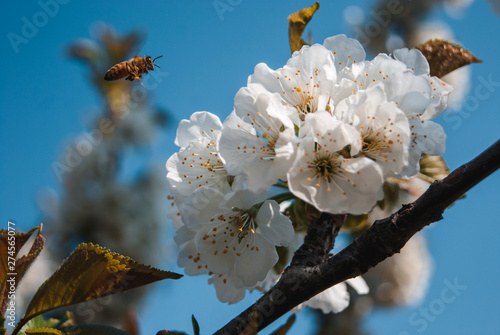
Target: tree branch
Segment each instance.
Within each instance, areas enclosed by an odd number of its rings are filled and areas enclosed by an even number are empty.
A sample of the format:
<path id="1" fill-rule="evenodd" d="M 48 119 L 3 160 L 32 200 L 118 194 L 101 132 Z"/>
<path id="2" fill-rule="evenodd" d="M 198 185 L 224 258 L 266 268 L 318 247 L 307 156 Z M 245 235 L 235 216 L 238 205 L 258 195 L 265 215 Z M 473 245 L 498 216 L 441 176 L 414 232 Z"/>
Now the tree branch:
<path id="1" fill-rule="evenodd" d="M 311 267 L 322 263 L 328 259 L 329 255 L 329 251 L 333 248 L 336 236 L 346 219 L 347 215 L 335 215 L 327 213 L 322 213 L 320 217 L 312 223 L 308 230 L 307 234 L 302 245 L 297 249 L 291 262 L 291 265 L 296 266 L 307 266 Z"/>
<path id="2" fill-rule="evenodd" d="M 257 321 L 259 330 L 261 330 L 294 307 L 330 287 L 351 278 L 364 274 L 372 267 L 401 250 L 408 240 L 421 229 L 433 222 L 440 220 L 445 209 L 475 185 L 500 168 L 500 140 L 471 161 L 461 166 L 441 181 L 434 182 L 422 196 L 411 204 L 405 205 L 397 212 L 388 218 L 376 221 L 369 230 L 336 255 L 320 263 L 315 262 L 317 256 L 313 259 L 312 266 L 305 266 L 304 258 L 299 258 L 298 262 L 292 264 L 285 270 L 277 284 L 251 306 L 215 333 L 219 335 L 234 334 L 241 334 L 250 321 Z M 324 220 L 326 216 L 322 216 L 317 221 Z"/>

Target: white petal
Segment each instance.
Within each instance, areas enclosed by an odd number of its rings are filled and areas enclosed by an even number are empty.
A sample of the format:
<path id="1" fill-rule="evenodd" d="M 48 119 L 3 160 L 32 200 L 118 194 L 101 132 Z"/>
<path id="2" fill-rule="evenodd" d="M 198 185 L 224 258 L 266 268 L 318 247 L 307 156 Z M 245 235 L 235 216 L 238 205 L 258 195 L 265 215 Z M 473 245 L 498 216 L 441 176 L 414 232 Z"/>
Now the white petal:
<path id="1" fill-rule="evenodd" d="M 426 109 L 421 118 L 425 120 L 430 120 L 434 118 L 438 115 L 447 107 L 448 99 L 449 95 L 453 90 L 453 86 L 449 85 L 440 79 L 436 77 L 431 77 L 427 76 L 426 78 L 429 80 L 431 88 L 431 101 L 429 105 Z"/>
<path id="2" fill-rule="evenodd" d="M 446 134 L 443 129 L 442 126 L 432 121 L 421 121 L 418 123 L 411 123 L 415 126 L 414 131 L 417 134 L 413 141 L 415 142 L 421 152 L 431 155 L 441 155 L 445 152 L 446 144 Z"/>
<path id="3" fill-rule="evenodd" d="M 418 77 L 409 71 L 398 73 L 392 75 L 384 81 L 385 92 L 389 101 L 392 101 L 397 103 L 399 109 L 403 110 L 407 114 L 414 114 L 423 113 L 429 104 L 430 103 L 431 89 L 430 85 L 426 78 L 422 77 Z"/>
<path id="4" fill-rule="evenodd" d="M 244 130 L 250 133 L 255 134 L 255 130 L 252 127 L 252 126 L 243 121 L 236 113 L 233 109 L 233 112 L 225 119 L 223 124 L 223 128 L 240 129 Z"/>
<path id="5" fill-rule="evenodd" d="M 395 103 L 387 101 L 382 85 L 375 85 L 357 95 L 357 101 L 352 104 L 346 114 L 346 120 L 362 133 L 363 141 L 366 143 L 362 151 L 363 155 L 378 162 L 379 164 L 392 173 L 397 173 L 403 169 L 408 163 L 408 153 L 410 141 L 410 129 L 408 120 L 404 112 L 397 108 Z"/>
<path id="6" fill-rule="evenodd" d="M 226 199 L 220 206 L 229 210 L 233 208 L 245 209 L 249 209 L 256 204 L 260 203 L 266 200 L 268 196 L 266 192 L 262 192 L 258 193 L 256 192 L 252 192 L 246 189 L 239 191 L 230 194 Z"/>
<path id="7" fill-rule="evenodd" d="M 288 111 L 286 109 L 281 103 L 281 97 L 279 92 L 270 92 L 264 88 L 261 84 L 253 84 L 251 83 L 246 87 L 241 88 L 237 93 L 235 97 L 235 113 L 244 121 L 251 124 L 255 118 L 259 118 L 260 124 L 269 123 L 269 121 L 271 126 L 275 124 L 281 123 L 288 127 L 293 127 L 293 124 L 287 116 Z M 264 120 L 268 115 L 272 115 L 276 120 Z"/>
<path id="8" fill-rule="evenodd" d="M 245 174 L 247 177 L 245 185 L 250 191 L 255 192 L 262 192 L 267 190 L 271 186 L 280 178 L 282 173 L 286 173 L 286 171 L 275 170 L 273 161 L 269 161 L 251 160 L 245 164 L 244 169 Z"/>
<path id="9" fill-rule="evenodd" d="M 173 239 L 176 244 L 179 248 L 181 248 L 186 244 L 193 240 L 194 240 L 195 232 L 191 230 L 185 226 L 182 226 L 182 227 L 176 230 L 176 233 Z"/>
<path id="10" fill-rule="evenodd" d="M 275 157 L 273 167 L 274 173 L 278 178 L 282 180 L 286 180 L 286 176 L 291 165 L 296 155 L 298 139 L 296 137 L 293 129 L 285 129 L 280 135 L 276 143 L 275 148 Z"/>
<path id="11" fill-rule="evenodd" d="M 168 213 L 167 215 L 170 220 L 172 220 L 172 226 L 177 229 L 178 228 L 182 227 L 184 225 L 182 221 L 179 208 L 176 202 L 178 200 L 176 197 L 174 201 L 174 196 L 168 196 L 167 199 L 171 201 L 170 202 L 168 208 Z"/>
<path id="12" fill-rule="evenodd" d="M 406 64 L 408 68 L 413 71 L 415 75 L 426 75 L 430 73 L 430 68 L 426 58 L 423 55 L 419 49 L 413 49 L 409 50 L 408 48 L 403 48 L 401 49 L 397 49 L 393 51 L 394 58 Z"/>
<path id="13" fill-rule="evenodd" d="M 200 252 L 208 266 L 209 270 L 217 274 L 225 274 L 232 270 L 235 260 L 236 255 L 232 252 L 223 252 L 224 247 L 218 240 L 217 243 L 213 243 L 214 238 L 206 238 L 211 235 L 213 227 L 220 230 L 224 229 L 223 224 L 205 227 L 209 229 L 200 229 L 195 236 L 196 249 Z"/>
<path id="14" fill-rule="evenodd" d="M 217 143 L 207 138 L 200 138 L 190 142 L 188 146 L 182 149 L 177 153 L 171 156 L 167 162 L 166 167 L 168 171 L 167 178 L 170 187 L 175 196 L 181 195 L 185 197 L 190 195 L 196 189 L 203 186 L 209 186 L 225 192 L 229 191 L 228 173 L 224 168 L 223 163 L 216 149 Z"/>
<path id="15" fill-rule="evenodd" d="M 247 286 L 253 286 L 265 279 L 268 272 L 277 262 L 279 258 L 274 245 L 270 243 L 265 239 L 256 237 L 255 248 L 244 246 L 241 250 L 240 256 L 236 256 L 235 262 L 235 275 Z M 245 238 L 242 243 L 246 243 Z"/>
<path id="16" fill-rule="evenodd" d="M 190 276 L 194 276 L 204 274 L 208 274 L 209 272 L 207 265 L 203 259 L 203 255 L 200 254 L 196 248 L 194 237 L 194 231 L 193 234 L 193 239 L 187 243 L 183 245 L 178 255 L 177 264 L 179 267 L 183 267 L 186 274 Z"/>
<path id="17" fill-rule="evenodd" d="M 207 187 L 202 187 L 195 190 L 182 204 L 180 208 L 181 217 L 185 225 L 192 230 L 197 231 L 204 228 L 203 227 L 211 224 L 210 220 L 221 212 L 220 206 L 225 200 L 224 194 L 215 189 Z"/>
<path id="18" fill-rule="evenodd" d="M 326 38 L 323 44 L 327 49 L 333 52 L 335 60 L 335 66 L 338 74 L 344 67 L 349 67 L 355 62 L 359 63 L 364 61 L 366 56 L 364 49 L 358 40 L 348 38 L 344 34 Z"/>
<path id="19" fill-rule="evenodd" d="M 295 235 L 292 223 L 289 218 L 281 214 L 280 207 L 277 202 L 267 200 L 261 207 L 257 216 L 256 220 L 259 226 L 258 229 L 259 234 L 261 235 L 271 243 L 276 246 L 286 246 L 293 241 Z"/>
<path id="20" fill-rule="evenodd" d="M 287 173 L 281 168 L 293 158 L 293 143 L 286 143 L 294 140 L 294 123 L 285 115 L 279 94 L 272 94 L 264 90 L 261 85 L 249 84 L 249 86 L 239 90 L 235 99 L 235 114 L 227 124 L 225 122 L 220 142 L 219 149 L 224 160 L 226 170 L 233 175 L 244 173 L 247 177 L 246 186 L 254 192 L 264 191 L 279 179 L 284 177 Z M 275 168 L 276 149 L 277 144 L 279 151 L 278 164 Z M 236 123 L 239 119 L 242 122 Z"/>
<path id="21" fill-rule="evenodd" d="M 255 66 L 254 72 L 248 79 L 248 84 L 258 84 L 262 85 L 265 89 L 271 93 L 278 93 L 282 91 L 282 88 L 279 81 L 277 79 L 281 74 L 278 72 L 271 69 L 264 63 L 260 63 Z"/>
<path id="22" fill-rule="evenodd" d="M 256 159 L 256 155 L 253 148 L 264 143 L 259 143 L 259 138 L 245 130 L 228 128 L 224 127 L 222 133 L 219 145 L 220 154 L 224 161 L 224 167 L 231 176 L 242 174 L 248 164 Z"/>
<path id="23" fill-rule="evenodd" d="M 329 103 L 331 94 L 333 93 L 336 79 L 336 73 L 331 52 L 320 45 L 316 44 L 311 47 L 307 46 L 296 52 L 284 67 L 275 71 L 271 70 L 264 64 L 260 64 L 255 68 L 255 72 L 249 79 L 249 86 L 256 83 L 261 85 L 270 92 L 279 94 L 282 104 L 286 107 L 283 111 L 295 124 L 299 125 L 302 121 L 305 114 L 312 113 L 319 109 L 325 109 Z"/>
<path id="24" fill-rule="evenodd" d="M 346 123 L 339 120 L 326 111 L 319 111 L 315 113 L 307 115 L 303 126 L 299 130 L 299 137 L 312 136 L 317 141 L 328 145 L 331 152 L 337 151 L 349 145 L 351 146 L 351 154 L 354 155 L 361 149 L 361 135 L 358 130 Z M 332 141 L 321 141 L 326 136 Z"/>
<path id="25" fill-rule="evenodd" d="M 177 135 L 174 143 L 184 149 L 192 140 L 208 136 L 215 141 L 217 135 L 217 131 L 220 131 L 222 127 L 222 123 L 216 115 L 208 112 L 197 112 L 192 114 L 189 120 L 182 120 L 179 124 L 177 131 Z"/>
<path id="26" fill-rule="evenodd" d="M 332 313 L 338 313 L 348 307 L 350 301 L 350 297 L 345 283 L 340 283 L 320 293 L 309 300 L 305 303 L 312 308 L 319 309 L 325 314 Z"/>
<path id="27" fill-rule="evenodd" d="M 369 292 L 369 288 L 367 284 L 364 279 L 360 276 L 346 280 L 346 283 L 350 285 L 357 293 L 361 295 L 370 293 Z"/>
<path id="28" fill-rule="evenodd" d="M 244 298 L 246 292 L 246 288 L 241 281 L 233 273 L 220 275 L 213 274 L 208 281 L 209 284 L 213 284 L 216 290 L 216 294 L 218 298 L 221 302 L 226 302 L 230 304 L 236 303 L 240 301 Z"/>
<path id="29" fill-rule="evenodd" d="M 339 126 L 341 122 L 335 118 L 329 113 L 323 110 L 312 114 L 309 114 L 306 116 L 304 124 L 300 127 L 299 132 L 300 139 L 309 135 L 315 137 L 319 136 L 317 134 L 321 134 L 325 132 L 329 129 L 334 129 Z"/>
<path id="30" fill-rule="evenodd" d="M 312 137 L 306 137 L 301 141 L 296 160 L 288 175 L 289 190 L 298 197 L 314 206 L 319 210 L 335 214 L 349 213 L 354 214 L 359 214 L 369 211 L 382 196 L 383 170 L 378 164 L 367 158 L 357 158 L 345 159 L 334 152 L 327 153 L 318 149 L 319 145 L 324 145 L 335 139 L 341 143 L 343 138 L 335 138 L 335 129 L 330 137 L 325 134 L 324 142 L 317 143 Z M 317 175 L 317 170 L 313 167 L 317 159 L 322 162 L 330 161 L 329 176 Z"/>

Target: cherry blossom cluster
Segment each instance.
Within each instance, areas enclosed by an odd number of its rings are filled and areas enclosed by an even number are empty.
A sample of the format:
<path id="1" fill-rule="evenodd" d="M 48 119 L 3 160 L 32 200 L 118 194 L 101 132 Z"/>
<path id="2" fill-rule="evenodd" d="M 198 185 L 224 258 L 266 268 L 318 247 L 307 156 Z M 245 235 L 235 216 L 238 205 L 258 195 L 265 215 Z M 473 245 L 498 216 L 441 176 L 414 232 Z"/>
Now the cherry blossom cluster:
<path id="1" fill-rule="evenodd" d="M 276 185 L 287 188 L 292 200 L 302 201 L 315 207 L 318 211 L 336 214 L 361 214 L 369 212 L 383 196 L 383 182 L 388 177 L 409 178 L 418 174 L 421 154 L 442 155 L 445 149 L 445 134 L 441 126 L 432 121 L 446 106 L 451 87 L 429 73 L 429 65 L 419 50 L 397 49 L 392 55 L 380 54 L 370 61 L 365 60 L 365 52 L 360 43 L 342 34 L 325 40 L 324 45 L 305 46 L 291 57 L 283 68 L 273 70 L 263 63 L 257 65 L 247 84 L 236 93 L 233 112 L 222 122 L 213 113 L 195 112 L 189 120 L 182 120 L 178 128 L 176 143 L 181 149 L 167 160 L 167 176 L 173 196 L 171 216 L 177 229 L 175 240 L 180 249 L 178 263 L 188 275 L 208 274 L 220 300 L 233 303 L 243 299 L 246 290 L 265 286 L 280 276 L 272 270 L 279 259 L 276 247 L 288 247 L 292 253 L 297 244 L 294 226 L 280 208 L 280 202 L 286 198 L 267 194 Z M 349 299 L 345 286 L 336 285 L 336 294 L 326 291 L 317 296 L 317 307 L 326 312 L 339 311 L 347 306 Z M 366 284 L 360 279 L 349 283 L 361 293 L 367 293 Z"/>

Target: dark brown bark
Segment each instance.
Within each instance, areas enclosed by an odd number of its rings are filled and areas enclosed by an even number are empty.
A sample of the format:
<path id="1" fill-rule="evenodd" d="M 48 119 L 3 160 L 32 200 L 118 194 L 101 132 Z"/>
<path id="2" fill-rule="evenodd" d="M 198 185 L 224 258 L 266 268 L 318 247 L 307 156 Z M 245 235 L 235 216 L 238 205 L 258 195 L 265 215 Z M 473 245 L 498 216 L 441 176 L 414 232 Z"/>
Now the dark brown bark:
<path id="1" fill-rule="evenodd" d="M 414 202 L 404 206 L 397 212 L 388 218 L 376 221 L 369 230 L 336 255 L 328 259 L 326 249 L 329 245 L 333 246 L 334 236 L 328 241 L 319 242 L 317 247 L 312 247 L 318 236 L 328 231 L 332 233 L 339 216 L 323 215 L 314 223 L 313 228 L 330 221 L 330 227 L 322 231 L 315 228 L 306 239 L 313 242 L 305 243 L 294 257 L 291 264 L 284 272 L 278 283 L 255 303 L 214 334 L 241 334 L 252 318 L 257 321 L 259 330 L 261 330 L 294 307 L 330 287 L 351 278 L 364 274 L 372 267 L 401 250 L 408 240 L 421 229 L 433 222 L 440 220 L 445 209 L 465 193 L 500 167 L 500 139 L 474 159 L 458 168 L 442 181 L 434 182 L 422 196 Z M 306 252 L 311 252 L 311 257 L 306 256 Z"/>
<path id="2" fill-rule="evenodd" d="M 320 217 L 312 223 L 308 230 L 307 234 L 302 245 L 297 249 L 291 262 L 291 265 L 296 266 L 306 266 L 311 267 L 322 263 L 329 258 L 329 251 L 333 248 L 335 239 L 347 216 L 345 215 L 335 215 L 327 213 L 323 213 Z"/>

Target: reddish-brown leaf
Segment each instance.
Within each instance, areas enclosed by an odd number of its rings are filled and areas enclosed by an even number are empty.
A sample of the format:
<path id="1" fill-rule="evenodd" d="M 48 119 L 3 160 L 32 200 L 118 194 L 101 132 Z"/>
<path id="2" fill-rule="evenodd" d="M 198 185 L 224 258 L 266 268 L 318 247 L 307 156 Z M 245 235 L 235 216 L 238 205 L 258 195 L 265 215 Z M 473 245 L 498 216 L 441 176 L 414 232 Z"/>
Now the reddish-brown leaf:
<path id="1" fill-rule="evenodd" d="M 430 75 L 439 77 L 440 78 L 449 73 L 463 66 L 473 63 L 483 62 L 474 56 L 467 50 L 453 43 L 443 40 L 434 39 L 424 43 L 420 44 L 415 47 L 421 51 L 428 61 L 430 68 Z"/>

